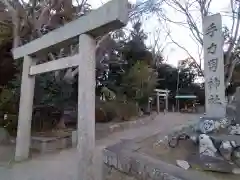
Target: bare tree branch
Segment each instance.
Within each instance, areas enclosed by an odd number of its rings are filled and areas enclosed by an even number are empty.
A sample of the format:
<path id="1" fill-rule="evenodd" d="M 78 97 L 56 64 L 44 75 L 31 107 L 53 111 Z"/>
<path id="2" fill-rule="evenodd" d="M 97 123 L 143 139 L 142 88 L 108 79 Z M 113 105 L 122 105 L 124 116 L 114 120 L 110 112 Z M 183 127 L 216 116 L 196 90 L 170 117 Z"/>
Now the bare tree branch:
<path id="1" fill-rule="evenodd" d="M 204 76 L 203 72 L 200 66 L 197 61 L 185 47 L 181 45 L 173 39 L 169 30 L 168 31 L 168 37 L 171 39 L 172 43 L 173 43 L 186 52 L 190 58 L 194 61 L 194 63 L 196 66 L 198 70 L 200 76 Z"/>
<path id="2" fill-rule="evenodd" d="M 231 54 L 234 47 L 235 43 L 237 39 L 239 29 L 240 21 L 240 5 L 238 8 L 238 9 L 237 26 L 236 24 L 235 32 L 232 39 L 230 39 L 230 44 L 227 52 L 226 59 L 226 64 L 230 64 Z"/>
<path id="3" fill-rule="evenodd" d="M 232 15 L 231 17 L 232 17 L 233 24 L 232 22 L 231 34 L 233 34 L 234 30 L 236 20 L 235 22 L 235 20 L 234 13 L 235 15 L 234 10 L 233 5 L 234 7 L 233 3 L 235 3 L 233 1 L 235 0 L 231 0 L 231 4 L 230 2 L 232 13 L 231 11 Z"/>
<path id="4" fill-rule="evenodd" d="M 231 81 L 234 70 L 236 65 L 240 60 L 238 57 L 233 61 L 232 62 L 229 69 L 228 74 L 228 76 L 225 82 L 225 87 L 227 87 Z"/>

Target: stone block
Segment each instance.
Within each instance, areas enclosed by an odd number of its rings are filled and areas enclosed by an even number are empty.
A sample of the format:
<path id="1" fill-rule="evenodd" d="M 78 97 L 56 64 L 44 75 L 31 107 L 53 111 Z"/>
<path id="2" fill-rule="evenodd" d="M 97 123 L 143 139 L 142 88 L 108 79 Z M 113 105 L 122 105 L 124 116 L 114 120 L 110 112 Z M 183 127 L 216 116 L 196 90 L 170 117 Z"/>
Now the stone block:
<path id="1" fill-rule="evenodd" d="M 118 161 L 117 168 L 121 171 L 125 173 L 129 173 L 130 171 L 131 165 L 130 167 L 130 162 L 131 160 L 129 156 L 125 154 L 121 153 L 122 154 L 118 154 Z"/>
<path id="2" fill-rule="evenodd" d="M 103 153 L 104 159 L 104 163 L 108 165 L 108 166 L 112 166 L 116 168 L 117 168 L 118 164 L 118 160 L 117 155 L 113 152 L 106 149 L 104 149 Z"/>
<path id="3" fill-rule="evenodd" d="M 7 130 L 3 128 L 0 128 L 0 145 L 5 143 L 9 143 L 10 141 L 10 136 Z"/>
<path id="4" fill-rule="evenodd" d="M 162 171 L 156 167 L 152 166 L 150 166 L 148 165 L 146 169 L 147 169 L 147 175 L 149 179 L 149 176 L 151 180 L 155 180 L 162 179 L 163 175 Z"/>
<path id="5" fill-rule="evenodd" d="M 60 144 L 61 142 L 60 148 L 66 148 L 67 146 L 67 138 L 63 138 L 62 140 L 61 138 Z"/>
<path id="6" fill-rule="evenodd" d="M 118 162 L 117 156 L 115 155 L 113 156 L 111 156 L 111 163 L 113 167 L 117 168 Z"/>
<path id="7" fill-rule="evenodd" d="M 71 143 L 71 137 L 65 136 L 67 137 L 36 137 L 32 137 L 31 142 L 31 148 L 37 150 L 41 153 L 44 154 L 44 153 L 53 152 L 59 149 L 63 149 L 69 147 L 69 140 Z"/>
<path id="8" fill-rule="evenodd" d="M 240 125 L 238 124 L 235 126 L 231 126 L 230 129 L 230 134 L 233 135 L 240 135 Z"/>
<path id="9" fill-rule="evenodd" d="M 209 67 L 204 69 L 205 87 L 205 97 L 206 115 L 213 117 L 221 117 L 219 118 L 225 117 L 226 113 L 225 105 L 226 105 L 225 91 L 224 74 L 224 60 L 222 46 L 223 39 L 222 32 L 222 19 L 220 13 L 214 14 L 209 16 L 205 16 L 203 20 L 203 33 L 204 61 L 204 67 Z M 216 28 L 216 30 L 212 36 L 209 36 L 209 28 L 213 23 Z M 211 52 L 214 47 L 213 51 L 215 60 L 211 58 L 213 58 L 211 53 L 209 53 L 209 47 Z M 212 46 L 212 44 L 216 45 L 216 47 Z"/>
<path id="10" fill-rule="evenodd" d="M 47 152 L 47 142 L 42 142 L 40 145 L 40 150 L 41 148 L 40 153 L 43 154 Z"/>
<path id="11" fill-rule="evenodd" d="M 139 160 L 137 159 L 131 158 L 130 163 L 130 168 L 131 166 L 130 171 L 130 173 L 135 176 L 139 178 L 143 176 L 145 168 L 145 164 Z"/>
<path id="12" fill-rule="evenodd" d="M 240 147 L 240 140 L 239 135 L 226 135 L 223 134 L 219 135 L 210 135 L 213 140 L 214 138 L 214 140 L 219 142 L 224 141 L 234 141 L 238 147 L 239 145 Z"/>
<path id="13" fill-rule="evenodd" d="M 112 172 L 112 167 L 108 166 L 107 164 L 103 164 L 102 167 L 102 176 L 103 178 L 101 179 L 106 179 L 106 177 L 110 177 L 109 176 Z"/>
<path id="14" fill-rule="evenodd" d="M 72 139 L 71 137 L 72 141 L 72 147 L 77 147 L 77 131 L 72 131 L 72 137 L 71 135 Z"/>
<path id="15" fill-rule="evenodd" d="M 152 172 L 153 172 L 154 167 L 150 166 L 152 165 L 146 164 L 144 166 L 144 170 L 142 176 L 143 179 L 147 179 L 147 180 L 152 178 L 153 176 Z"/>

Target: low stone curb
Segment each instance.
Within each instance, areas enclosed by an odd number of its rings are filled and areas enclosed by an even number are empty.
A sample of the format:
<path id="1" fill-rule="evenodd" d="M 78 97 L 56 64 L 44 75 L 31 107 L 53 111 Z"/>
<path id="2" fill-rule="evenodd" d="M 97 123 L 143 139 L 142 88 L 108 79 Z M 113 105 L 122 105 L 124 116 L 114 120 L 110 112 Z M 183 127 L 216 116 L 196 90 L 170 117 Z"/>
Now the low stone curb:
<path id="1" fill-rule="evenodd" d="M 42 155 L 43 154 L 50 152 L 53 152 L 60 149 L 64 149 L 70 147 L 72 147 L 72 139 L 71 135 L 68 135 L 64 137 L 42 138 L 43 137 L 32 137 L 31 140 L 31 149 L 39 151 Z"/>
<path id="2" fill-rule="evenodd" d="M 119 171 L 140 180 L 168 180 L 203 180 L 201 179 L 210 180 L 216 180 L 203 174 L 199 172 L 193 171 L 187 171 L 176 166 L 169 164 L 151 156 L 151 157 L 144 154 L 141 154 L 135 151 L 139 148 L 137 144 L 130 140 L 126 141 L 123 141 L 107 148 L 103 152 L 105 165 L 109 167 L 114 168 Z"/>

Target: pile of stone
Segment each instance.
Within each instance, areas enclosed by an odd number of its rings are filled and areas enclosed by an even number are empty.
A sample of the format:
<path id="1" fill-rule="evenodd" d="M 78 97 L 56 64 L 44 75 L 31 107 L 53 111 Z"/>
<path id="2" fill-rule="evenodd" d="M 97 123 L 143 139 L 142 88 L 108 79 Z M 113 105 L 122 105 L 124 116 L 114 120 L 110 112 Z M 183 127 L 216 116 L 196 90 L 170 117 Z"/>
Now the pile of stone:
<path id="1" fill-rule="evenodd" d="M 229 173 L 240 174 L 240 88 L 237 88 L 234 96 L 227 106 L 226 110 L 227 114 L 227 118 L 200 117 L 200 119 L 192 129 L 191 127 L 191 131 L 184 132 L 184 137 L 194 142 L 198 147 L 198 153 L 187 160 L 190 165 L 198 165 L 204 170 L 222 172 Z M 181 163 L 180 164 L 178 160 L 178 165 L 185 164 L 185 168 L 187 163 Z M 182 135 L 177 137 L 183 137 Z"/>
<path id="2" fill-rule="evenodd" d="M 188 167 L 187 163 L 189 163 L 189 167 L 194 166 L 201 167 L 202 170 L 229 173 L 240 174 L 240 126 L 234 118 L 217 118 L 201 117 L 197 124 L 193 127 L 187 132 L 181 132 L 175 140 L 179 141 L 177 144 L 183 139 L 193 141 L 197 145 L 199 150 L 197 154 L 193 155 L 190 155 L 186 162 L 177 160 L 177 165 L 184 168 Z M 174 142 L 173 138 L 169 139 Z M 169 144 L 171 147 L 172 145 L 170 142 Z"/>

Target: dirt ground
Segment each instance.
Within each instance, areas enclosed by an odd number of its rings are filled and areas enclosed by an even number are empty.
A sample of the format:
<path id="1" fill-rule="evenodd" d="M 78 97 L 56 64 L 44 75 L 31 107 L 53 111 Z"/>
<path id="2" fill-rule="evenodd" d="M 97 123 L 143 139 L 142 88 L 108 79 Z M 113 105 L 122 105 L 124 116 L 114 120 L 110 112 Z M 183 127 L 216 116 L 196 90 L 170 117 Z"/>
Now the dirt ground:
<path id="1" fill-rule="evenodd" d="M 21 163 L 14 164 L 7 168 L 0 168 L 0 179 L 9 180 L 69 180 L 78 180 L 77 175 L 79 162 L 78 161 L 79 152 L 74 148 L 66 150 L 52 154 L 48 154 L 37 157 Z M 170 132 L 177 126 L 185 124 L 194 119 L 199 118 L 200 115 L 196 114 L 167 113 L 166 114 L 160 113 L 154 119 L 151 123 L 145 124 L 141 126 L 133 128 L 127 129 L 122 130 L 124 131 L 114 133 L 103 139 L 96 140 L 96 158 L 96 169 L 100 175 L 101 171 L 101 166 L 103 161 L 101 153 L 104 148 L 108 146 L 119 142 L 123 139 L 130 139 L 150 137 L 158 133 L 165 134 Z M 118 172 L 114 173 L 112 179 L 117 180 L 118 176 Z M 130 176 L 130 180 L 134 180 Z"/>
<path id="2" fill-rule="evenodd" d="M 191 156 L 198 155 L 198 147 L 195 145 L 190 141 L 180 141 L 179 145 L 175 148 L 170 148 L 168 145 L 168 141 L 164 139 L 164 137 L 160 134 L 151 137 L 140 143 L 142 148 L 138 150 L 141 153 L 143 153 L 154 157 L 166 162 L 176 165 L 176 160 L 184 160 L 188 161 L 188 158 Z M 210 176 L 212 176 L 220 180 L 238 180 L 240 179 L 240 175 L 236 175 L 225 173 L 220 173 L 207 171 L 203 171 L 197 166 L 196 166 L 189 170 L 197 170 L 202 172 Z"/>
<path id="3" fill-rule="evenodd" d="M 0 166 L 2 166 L 9 165 L 13 159 L 14 157 L 15 150 L 15 146 L 13 145 L 1 145 L 0 148 Z"/>

